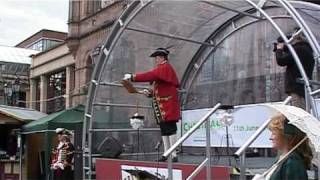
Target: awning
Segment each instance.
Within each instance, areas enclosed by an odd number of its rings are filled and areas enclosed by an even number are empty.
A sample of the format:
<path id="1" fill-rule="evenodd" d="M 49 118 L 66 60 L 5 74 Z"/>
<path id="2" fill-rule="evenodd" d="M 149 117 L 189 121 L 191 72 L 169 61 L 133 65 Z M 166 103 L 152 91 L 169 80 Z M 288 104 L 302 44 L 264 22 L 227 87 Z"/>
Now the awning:
<path id="1" fill-rule="evenodd" d="M 69 129 L 74 129 L 75 125 L 76 124 L 81 123 L 83 122 L 84 112 L 84 107 L 83 105 L 79 105 L 79 106 L 54 113 L 42 118 L 32 122 L 23 126 L 23 132 L 32 132 L 36 131 L 53 130 L 57 128 L 61 127 Z"/>
<path id="2" fill-rule="evenodd" d="M 0 105 L 0 114 L 6 115 L 4 116 L 10 118 L 0 118 L 0 123 L 21 123 L 28 122 L 42 118 L 46 116 L 47 116 L 47 114 L 37 111 L 33 109 L 22 108 L 18 107 L 8 106 Z"/>

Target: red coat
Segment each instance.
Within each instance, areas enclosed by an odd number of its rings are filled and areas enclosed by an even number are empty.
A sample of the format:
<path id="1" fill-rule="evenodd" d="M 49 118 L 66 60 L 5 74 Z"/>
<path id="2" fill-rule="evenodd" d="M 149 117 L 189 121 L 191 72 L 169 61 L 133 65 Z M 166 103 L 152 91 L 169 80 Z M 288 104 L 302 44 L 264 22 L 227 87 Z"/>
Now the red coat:
<path id="1" fill-rule="evenodd" d="M 180 117 L 180 107 L 178 97 L 178 92 L 177 88 L 179 87 L 179 82 L 175 71 L 169 63 L 165 62 L 156 67 L 152 70 L 144 73 L 138 73 L 133 76 L 133 81 L 138 82 L 154 82 L 153 95 L 159 106 L 161 116 L 163 121 L 168 122 L 175 122 L 179 121 Z"/>

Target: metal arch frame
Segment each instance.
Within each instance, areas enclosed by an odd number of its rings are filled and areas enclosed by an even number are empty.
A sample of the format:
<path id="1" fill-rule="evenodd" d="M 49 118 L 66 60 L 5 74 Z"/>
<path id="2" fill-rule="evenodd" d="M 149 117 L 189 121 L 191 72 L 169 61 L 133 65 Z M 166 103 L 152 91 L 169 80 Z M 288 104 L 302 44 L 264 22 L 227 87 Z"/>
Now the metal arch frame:
<path id="1" fill-rule="evenodd" d="M 299 58 L 292 45 L 291 45 L 289 40 L 284 33 L 280 28 L 265 11 L 250 0 L 244 0 L 246 1 L 255 8 L 267 19 L 280 35 L 283 39 L 288 48 L 291 53 L 300 72 L 304 81 L 307 92 L 310 94 L 312 93 L 311 87 L 307 76 L 301 63 Z M 315 102 L 314 102 L 310 96 L 308 96 L 311 102 L 311 109 L 315 116 L 316 115 L 317 115 Z M 305 29 L 305 31 L 309 31 L 307 30 Z M 303 30 L 303 27 L 299 27 L 302 28 Z M 293 15 L 292 13 L 291 17 Z M 312 43 L 311 41 L 310 43 Z"/>
<path id="2" fill-rule="evenodd" d="M 86 158 L 88 158 L 88 167 L 83 167 L 83 179 L 92 179 L 92 154 L 91 150 L 92 142 L 92 131 L 88 131 L 92 128 L 92 121 L 93 103 L 93 99 L 95 99 L 97 88 L 101 79 L 102 74 L 102 70 L 105 66 L 112 50 L 119 39 L 119 38 L 124 31 L 126 26 L 133 20 L 136 15 L 150 3 L 150 1 L 145 4 L 141 1 L 133 1 L 128 7 L 128 9 L 123 12 L 119 19 L 114 26 L 109 35 L 102 48 L 101 49 L 102 51 L 99 56 L 99 60 L 95 69 L 93 73 L 93 77 L 90 85 L 88 94 L 87 105 L 85 111 L 85 115 L 83 127 L 82 149 L 83 151 L 83 164 L 87 163 L 86 162 Z M 137 8 L 135 7 L 139 7 L 131 17 L 127 17 Z M 123 23 L 123 20 L 126 20 L 126 23 Z M 88 178 L 87 178 L 86 172 L 88 172 Z M 141 7 L 138 6 L 141 2 Z M 88 153 L 88 155 L 85 154 Z"/>
<path id="3" fill-rule="evenodd" d="M 123 13 L 116 24 L 113 28 L 108 38 L 104 44 L 106 44 L 102 48 L 103 52 L 99 56 L 99 60 L 97 64 L 96 68 L 93 73 L 93 77 L 89 89 L 86 111 L 85 109 L 85 118 L 83 128 L 83 137 L 82 141 L 83 157 L 83 161 L 85 164 L 85 158 L 89 156 L 89 169 L 84 168 L 83 173 L 83 177 L 86 177 L 85 171 L 89 171 L 88 175 L 90 180 L 92 174 L 91 173 L 92 162 L 90 156 L 91 158 L 92 134 L 91 128 L 92 130 L 92 106 L 96 106 L 93 103 L 97 89 L 100 84 L 100 81 L 103 67 L 105 67 L 108 58 L 114 46 L 125 29 L 126 30 L 133 30 L 135 29 L 126 28 L 127 26 L 141 10 L 151 3 L 151 1 L 149 1 L 145 4 L 141 1 L 137 1 L 130 4 L 129 8 L 125 11 Z M 123 20 L 135 9 L 140 2 L 141 2 L 141 6 L 129 19 L 124 25 Z M 180 40 L 187 41 L 194 43 L 200 43 L 195 41 L 189 40 L 185 38 L 181 38 Z M 213 46 L 209 43 L 201 43 L 208 46 Z M 164 36 L 166 35 L 161 34 L 157 35 Z M 179 38 L 173 37 L 168 38 L 174 38 L 178 39 Z M 88 156 L 84 155 L 88 152 Z M 85 148 L 87 144 L 88 148 Z M 153 32 L 148 32 L 151 33 Z M 108 84 L 103 84 L 106 85 Z M 89 129 L 88 127 L 89 124 Z"/>
<path id="4" fill-rule="evenodd" d="M 228 37 L 240 30 L 248 26 L 261 21 L 265 20 L 267 19 L 258 19 L 251 21 L 242 25 L 238 27 L 232 31 L 228 33 L 228 34 L 221 38 L 214 48 L 208 52 L 206 57 L 204 59 L 199 66 L 199 68 L 193 72 L 191 79 L 188 81 L 190 82 L 188 88 L 184 88 L 186 89 L 190 89 L 193 84 L 195 79 L 200 71 L 203 65 L 212 53 L 215 52 L 219 45 L 225 41 Z M 186 102 L 187 98 L 189 94 L 189 91 L 186 92 L 183 104 L 183 106 Z M 292 17 L 286 16 L 274 16 L 273 19 L 277 18 L 290 18 Z M 187 81 L 186 82 L 185 80 L 184 85 L 186 85 Z M 192 64 L 194 64 L 199 61 L 196 61 Z M 190 66 L 191 69 L 194 66 Z M 190 70 L 189 73 L 193 71 L 191 70 Z"/>
<path id="5" fill-rule="evenodd" d="M 97 68 L 96 68 L 93 74 L 93 79 L 91 82 L 88 95 L 89 95 L 87 102 L 87 106 L 85 112 L 85 118 L 83 132 L 84 132 L 83 139 L 83 149 L 86 150 L 86 143 L 88 139 L 89 170 L 89 179 L 91 179 L 91 168 L 92 164 L 91 159 L 91 143 L 92 137 L 90 132 L 87 134 L 88 127 L 87 129 L 88 123 L 91 130 L 92 122 L 91 120 L 92 116 L 92 109 L 93 105 L 92 103 L 95 97 L 97 89 L 99 85 L 99 81 L 101 80 L 102 72 L 101 70 L 104 68 L 110 55 L 110 52 L 114 47 L 119 38 L 126 28 L 126 27 L 135 17 L 142 9 L 151 3 L 149 0 L 145 5 L 142 1 L 134 1 L 130 5 L 124 12 L 120 17 L 118 22 L 116 23 L 103 47 L 103 53 L 100 55 L 98 64 L 103 65 Z M 301 70 L 301 64 L 292 46 L 290 45 L 288 40 L 283 33 L 280 28 L 276 25 L 272 19 L 268 18 L 269 16 L 259 7 L 250 0 L 245 0 L 250 4 L 256 9 L 260 11 L 264 16 L 267 16 L 267 20 L 272 23 L 272 24 L 280 34 L 288 45 L 289 50 L 293 53 L 294 58 L 297 62 L 298 66 L 300 67 L 299 70 Z M 306 81 L 306 75 L 302 67 L 302 73 L 304 81 Z M 307 80 L 307 89 L 310 93 L 311 91 L 310 85 Z M 129 19 L 127 16 L 134 11 L 132 10 L 136 10 Z M 141 2 L 141 7 L 137 9 L 135 7 Z M 85 170 L 84 168 L 83 173 L 84 177 L 86 177 Z M 125 25 L 122 20 L 126 20 Z M 84 164 L 85 162 L 85 156 L 84 158 Z M 86 151 L 83 152 L 86 154 Z"/>
<path id="6" fill-rule="evenodd" d="M 289 11 L 291 16 L 288 17 L 291 18 L 299 25 L 299 27 L 302 29 L 308 40 L 312 46 L 314 52 L 317 52 L 316 57 L 320 64 L 320 47 L 315 37 L 309 28 L 307 30 L 307 31 L 303 29 L 301 24 L 308 27 L 305 23 L 304 22 L 301 17 L 298 18 L 292 17 L 296 14 L 290 13 L 292 12 L 285 7 L 286 10 Z M 204 59 L 207 59 L 212 52 L 216 50 L 217 46 L 224 40 L 234 33 L 232 30 L 230 33 L 229 33 L 220 40 L 216 45 L 208 54 Z M 203 60 L 200 65 L 197 69 L 195 73 L 192 77 L 189 87 L 186 89 L 188 89 L 192 86 L 193 82 L 201 68 L 204 62 L 206 62 L 206 60 Z M 240 29 L 238 28 L 243 28 L 243 27 L 251 24 L 255 22 L 258 22 L 264 20 L 268 20 L 266 19 L 259 19 L 255 20 L 243 25 L 234 30 L 234 31 L 238 31 Z M 310 5 L 314 7 L 315 8 L 319 8 L 319 6 L 317 6 L 311 3 L 298 1 L 296 2 L 292 2 L 298 4 Z M 192 71 L 193 67 L 194 66 L 189 66 L 186 71 L 185 74 L 189 74 Z M 187 84 L 186 76 L 184 74 L 182 84 L 184 86 Z M 184 100 L 182 104 L 185 105 L 187 98 L 189 93 L 187 92 L 184 96 Z M 192 63 L 192 65 L 196 63 L 198 61 L 196 61 Z M 216 4 L 210 4 L 214 6 Z M 210 37 L 211 40 L 214 37 Z M 191 70 L 188 71 L 189 67 Z M 229 22 L 232 18 L 228 20 Z M 283 0 L 278 0 L 281 1 L 283 2 Z M 299 15 L 297 12 L 295 13 Z M 277 17 L 278 16 L 274 17 L 277 18 Z M 302 23 L 299 22 L 302 21 Z M 281 7 L 280 5 L 279 8 Z M 217 33 L 219 32 L 214 32 Z M 307 32 L 308 30 L 308 34 Z"/>
<path id="7" fill-rule="evenodd" d="M 196 60 L 205 50 L 205 46 L 201 46 L 193 57 L 185 71 L 183 76 L 182 77 L 181 83 L 182 87 L 186 86 L 188 77 L 187 75 L 191 73 L 193 68 L 193 66 L 197 60 Z M 210 41 L 212 39 L 219 33 L 225 29 L 227 27 L 231 25 L 229 24 L 236 20 L 243 18 L 245 15 L 240 13 L 230 18 L 224 23 L 219 27 L 218 27 L 216 31 L 211 34 L 206 40 L 206 42 Z M 257 12 L 256 9 L 252 8 L 244 11 L 248 13 L 251 11 L 253 11 Z M 279 8 L 279 6 L 276 6 L 272 5 L 265 8 L 268 8 L 266 9 L 275 8 Z M 260 21 L 265 20 L 267 19 L 261 18 L 255 18 L 257 19 L 252 21 Z M 279 17 L 280 18 L 282 16 L 274 16 L 275 18 Z M 182 108 L 185 103 L 183 101 Z M 220 8 L 224 8 L 225 7 L 219 6 Z M 216 4 L 209 4 L 213 6 Z M 286 17 L 288 16 L 284 16 L 282 17 Z M 186 97 L 186 95 L 183 96 Z M 218 44 L 220 43 L 219 41 Z M 216 43 L 215 45 L 217 45 Z"/>
<path id="8" fill-rule="evenodd" d="M 294 19 L 302 31 L 304 35 L 305 35 L 309 42 L 311 42 L 310 44 L 314 52 L 316 52 L 316 57 L 319 62 L 320 60 L 320 47 L 314 35 L 308 26 L 304 21 L 300 15 L 295 9 L 288 1 L 284 0 L 278 0 L 288 12 Z"/>
<path id="9" fill-rule="evenodd" d="M 307 99 L 308 97 L 311 106 L 311 110 L 316 117 L 318 116 L 316 109 L 316 107 L 315 100 L 314 102 L 311 93 L 312 95 L 312 92 L 308 78 L 301 63 L 299 58 L 296 53 L 293 47 L 290 43 L 289 39 L 287 39 L 286 35 L 283 33 L 279 27 L 270 17 L 263 9 L 259 7 L 254 3 L 250 0 L 246 0 L 246 1 L 258 10 L 261 14 L 268 19 L 268 20 L 272 25 L 279 33 L 280 35 L 284 40 L 284 41 L 292 55 L 299 70 L 302 76 L 302 78 L 305 84 L 305 91 L 308 92 Z M 245 179 L 245 155 L 243 152 L 245 151 L 242 151 L 241 154 L 241 159 L 242 163 L 241 164 L 240 179 Z"/>

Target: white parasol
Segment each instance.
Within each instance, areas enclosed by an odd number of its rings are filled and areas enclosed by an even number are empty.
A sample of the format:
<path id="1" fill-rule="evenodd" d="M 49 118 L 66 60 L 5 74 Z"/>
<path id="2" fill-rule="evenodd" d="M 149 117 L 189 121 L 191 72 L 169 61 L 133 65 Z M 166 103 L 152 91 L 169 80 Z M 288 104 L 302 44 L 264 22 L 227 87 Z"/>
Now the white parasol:
<path id="1" fill-rule="evenodd" d="M 304 110 L 300 108 L 293 106 L 278 104 L 265 104 L 265 106 L 269 107 L 283 114 L 288 119 L 289 123 L 293 125 L 299 129 L 307 135 L 315 152 L 314 155 L 314 163 L 319 164 L 319 156 L 318 158 L 320 151 L 320 121 L 312 115 Z"/>

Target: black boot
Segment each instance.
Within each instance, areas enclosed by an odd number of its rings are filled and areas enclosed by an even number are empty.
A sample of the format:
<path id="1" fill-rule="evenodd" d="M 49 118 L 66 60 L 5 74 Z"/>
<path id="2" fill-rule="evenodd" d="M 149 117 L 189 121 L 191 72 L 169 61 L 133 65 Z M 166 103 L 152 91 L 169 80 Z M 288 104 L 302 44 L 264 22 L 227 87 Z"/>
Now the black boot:
<path id="1" fill-rule="evenodd" d="M 177 156 L 172 158 L 172 162 L 178 162 L 178 157 Z"/>

